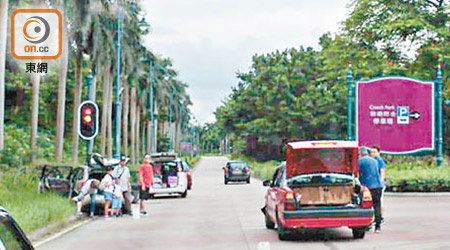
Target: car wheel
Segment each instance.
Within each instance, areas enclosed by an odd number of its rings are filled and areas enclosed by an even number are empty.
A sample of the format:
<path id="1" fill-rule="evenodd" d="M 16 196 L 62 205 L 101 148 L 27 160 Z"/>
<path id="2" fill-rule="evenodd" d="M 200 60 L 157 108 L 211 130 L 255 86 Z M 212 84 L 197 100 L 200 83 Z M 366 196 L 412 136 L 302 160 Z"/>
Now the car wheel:
<path id="1" fill-rule="evenodd" d="M 353 238 L 356 239 L 363 239 L 365 235 L 365 230 L 366 232 L 365 228 L 352 228 Z"/>
<path id="2" fill-rule="evenodd" d="M 181 196 L 182 198 L 186 198 L 187 196 L 187 189 L 185 192 L 181 194 Z"/>
<path id="3" fill-rule="evenodd" d="M 227 185 L 228 184 L 228 180 L 226 179 L 224 179 L 224 184 Z"/>
<path id="4" fill-rule="evenodd" d="M 246 180 L 247 184 L 251 183 L 250 182 L 250 177 Z"/>
<path id="5" fill-rule="evenodd" d="M 275 227 L 275 223 L 271 221 L 270 217 L 267 213 L 266 211 L 265 213 L 265 225 L 267 229 L 274 229 Z"/>

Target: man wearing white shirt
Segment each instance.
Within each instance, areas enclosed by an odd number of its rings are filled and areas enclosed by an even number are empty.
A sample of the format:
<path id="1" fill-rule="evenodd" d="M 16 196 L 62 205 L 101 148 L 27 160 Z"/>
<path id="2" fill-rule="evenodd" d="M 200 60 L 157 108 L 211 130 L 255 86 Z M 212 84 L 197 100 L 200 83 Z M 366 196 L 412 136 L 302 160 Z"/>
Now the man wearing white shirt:
<path id="1" fill-rule="evenodd" d="M 131 183 L 130 181 L 131 177 L 129 168 L 127 166 L 129 159 L 129 158 L 123 155 L 122 154 L 120 164 L 115 167 L 113 172 L 113 176 L 116 178 L 120 179 L 120 184 L 121 190 L 123 194 L 124 204 L 124 213 L 131 215 Z"/>

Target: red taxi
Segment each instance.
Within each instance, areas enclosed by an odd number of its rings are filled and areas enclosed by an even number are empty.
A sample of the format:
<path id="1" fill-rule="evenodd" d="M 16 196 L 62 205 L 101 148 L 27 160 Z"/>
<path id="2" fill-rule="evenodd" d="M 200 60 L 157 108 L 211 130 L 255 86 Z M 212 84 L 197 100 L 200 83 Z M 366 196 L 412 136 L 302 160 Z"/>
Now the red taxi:
<path id="1" fill-rule="evenodd" d="M 277 226 L 279 238 L 283 240 L 287 239 L 291 233 L 304 229 L 319 229 L 345 227 L 351 228 L 355 239 L 364 237 L 366 229 L 373 221 L 373 212 L 371 195 L 369 189 L 362 185 L 357 178 L 358 172 L 358 146 L 356 141 L 302 141 L 288 143 L 286 151 L 286 162 L 281 163 L 276 170 L 272 179 L 263 182 L 263 186 L 269 186 L 265 198 L 265 206 L 262 210 L 265 215 L 266 228 L 273 229 Z"/>

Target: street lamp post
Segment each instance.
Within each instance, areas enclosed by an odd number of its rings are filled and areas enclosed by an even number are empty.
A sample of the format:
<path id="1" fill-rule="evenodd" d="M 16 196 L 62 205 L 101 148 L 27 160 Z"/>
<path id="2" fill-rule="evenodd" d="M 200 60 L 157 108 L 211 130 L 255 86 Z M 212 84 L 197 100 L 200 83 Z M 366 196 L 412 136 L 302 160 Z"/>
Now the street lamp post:
<path id="1" fill-rule="evenodd" d="M 122 6 L 119 5 L 118 13 L 117 28 L 116 51 L 116 76 L 115 93 L 116 97 L 115 106 L 115 131 L 114 136 L 115 146 L 114 157 L 119 159 L 120 155 L 121 147 L 120 141 L 121 135 L 121 110 L 120 93 L 121 81 L 120 83 L 121 71 L 121 38 L 123 30 L 122 25 L 123 19 Z"/>
<path id="2" fill-rule="evenodd" d="M 149 99 L 148 108 L 150 128 L 149 134 L 150 132 L 150 141 L 148 144 L 148 153 L 155 153 L 156 143 L 154 131 L 155 130 L 154 107 L 154 85 L 155 81 L 154 66 L 154 61 L 152 58 L 149 62 L 149 66 L 150 84 L 148 91 L 148 101 Z"/>

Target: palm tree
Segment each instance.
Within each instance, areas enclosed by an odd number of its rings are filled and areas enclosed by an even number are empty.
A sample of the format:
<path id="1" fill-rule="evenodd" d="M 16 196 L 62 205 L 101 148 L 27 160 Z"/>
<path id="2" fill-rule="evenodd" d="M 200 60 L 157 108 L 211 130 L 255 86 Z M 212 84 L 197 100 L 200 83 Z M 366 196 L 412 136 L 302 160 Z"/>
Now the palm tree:
<path id="1" fill-rule="evenodd" d="M 55 150 L 56 162 L 60 163 L 63 159 L 63 141 L 64 137 L 65 115 L 66 86 L 68 64 L 69 60 L 69 53 L 68 28 L 67 17 L 63 13 L 62 28 L 62 53 L 60 59 L 59 71 L 58 82 L 59 82 L 58 87 L 57 117 L 56 124 L 56 131 Z M 60 0 L 58 6 L 60 10 L 66 10 L 64 1 Z"/>
<path id="2" fill-rule="evenodd" d="M 8 10 L 8 6 L 9 0 L 2 0 L 0 3 L 0 150 L 4 149 L 4 122 L 5 100 L 5 64 L 6 60 L 7 26 Z"/>
<path id="3" fill-rule="evenodd" d="M 107 131 L 109 111 L 108 105 L 109 103 L 109 95 L 110 89 L 109 91 L 110 86 L 111 70 L 110 61 L 107 61 L 103 71 L 104 75 L 103 80 L 103 89 L 102 93 L 103 98 L 102 100 L 101 121 L 101 146 L 100 151 L 102 155 L 105 155 L 106 151 L 107 137 Z"/>
<path id="4" fill-rule="evenodd" d="M 79 118 L 78 109 L 81 102 L 83 79 L 82 69 L 83 55 L 87 50 L 84 37 L 86 36 L 87 31 L 86 29 L 90 26 L 91 14 L 96 12 L 91 12 L 91 5 L 90 1 L 83 0 L 85 1 L 74 1 L 74 5 L 73 7 L 75 11 L 74 19 L 72 23 L 74 26 L 73 31 L 74 31 L 75 55 L 76 61 L 75 79 L 76 83 L 75 84 L 74 96 L 73 115 L 72 140 L 72 163 L 77 165 L 78 159 L 78 147 L 79 137 L 78 133 L 79 127 Z"/>
<path id="5" fill-rule="evenodd" d="M 35 73 L 31 75 L 32 89 L 32 103 L 31 124 L 30 149 L 31 149 L 31 162 L 34 162 L 36 157 L 36 143 L 38 127 L 39 96 L 40 78 L 40 73 Z"/>

